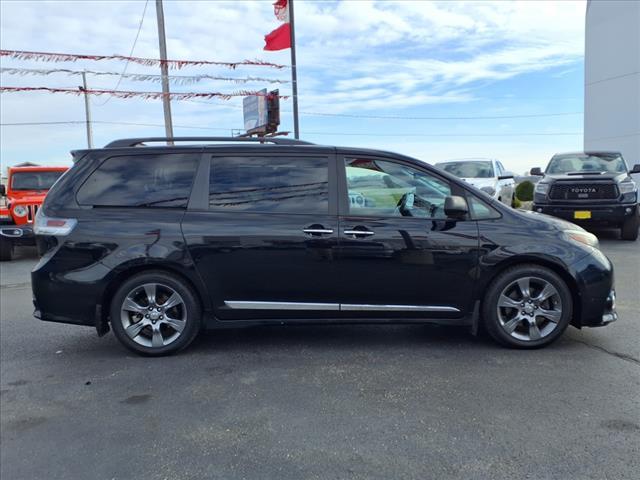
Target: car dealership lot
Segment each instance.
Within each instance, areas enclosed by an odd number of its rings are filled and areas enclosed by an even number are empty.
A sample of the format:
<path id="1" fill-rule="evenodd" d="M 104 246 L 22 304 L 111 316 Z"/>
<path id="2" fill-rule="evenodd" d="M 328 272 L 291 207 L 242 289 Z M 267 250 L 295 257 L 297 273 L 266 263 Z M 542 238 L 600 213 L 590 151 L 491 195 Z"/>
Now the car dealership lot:
<path id="1" fill-rule="evenodd" d="M 634 478 L 640 468 L 640 242 L 621 242 L 614 233 L 600 232 L 603 250 L 615 264 L 619 320 L 607 328 L 578 330 L 571 328 L 561 340 L 541 351 L 503 350 L 487 339 L 471 337 L 466 330 L 429 326 L 344 326 L 265 328 L 208 332 L 183 354 L 164 358 L 142 358 L 125 351 L 111 335 L 99 339 L 91 328 L 41 322 L 33 318 L 28 272 L 36 260 L 32 249 L 18 250 L 18 260 L 0 265 L 2 273 L 0 335 L 1 477 L 14 479 L 67 478 L 141 479 L 218 478 Z"/>

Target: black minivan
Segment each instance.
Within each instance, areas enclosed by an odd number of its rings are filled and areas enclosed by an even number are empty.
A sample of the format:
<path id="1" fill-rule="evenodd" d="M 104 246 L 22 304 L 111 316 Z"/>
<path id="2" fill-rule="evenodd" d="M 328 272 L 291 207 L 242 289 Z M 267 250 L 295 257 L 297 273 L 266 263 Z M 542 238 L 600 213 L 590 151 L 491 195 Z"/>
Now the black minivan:
<path id="1" fill-rule="evenodd" d="M 99 149 L 73 151 L 74 166 L 54 185 L 36 219 L 35 230 L 41 259 L 32 272 L 35 316 L 43 320 L 94 326 L 100 336 L 112 329 L 124 346 L 143 355 L 164 355 L 188 346 L 202 329 L 309 323 L 433 323 L 469 326 L 474 333 L 483 328 L 501 344 L 521 348 L 544 347 L 559 337 L 570 323 L 577 328 L 607 325 L 616 319 L 612 264 L 599 250 L 597 238 L 576 225 L 541 214 L 513 210 L 453 176 L 412 158 L 382 151 L 316 145 L 296 140 L 204 137 L 121 139 Z"/>

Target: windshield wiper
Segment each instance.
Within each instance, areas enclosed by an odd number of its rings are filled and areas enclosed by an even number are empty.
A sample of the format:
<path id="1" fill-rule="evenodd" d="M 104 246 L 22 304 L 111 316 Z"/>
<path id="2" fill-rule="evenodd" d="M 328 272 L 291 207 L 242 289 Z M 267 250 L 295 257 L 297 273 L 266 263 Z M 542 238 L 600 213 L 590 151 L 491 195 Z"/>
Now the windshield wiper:
<path id="1" fill-rule="evenodd" d="M 606 173 L 608 172 L 602 171 L 577 171 L 575 172 L 568 172 L 567 175 L 601 175 Z"/>

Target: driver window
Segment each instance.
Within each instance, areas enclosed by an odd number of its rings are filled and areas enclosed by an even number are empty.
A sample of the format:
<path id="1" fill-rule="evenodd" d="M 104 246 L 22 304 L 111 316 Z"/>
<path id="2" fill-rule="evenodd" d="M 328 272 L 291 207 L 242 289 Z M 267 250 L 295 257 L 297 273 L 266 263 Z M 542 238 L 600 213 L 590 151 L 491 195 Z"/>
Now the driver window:
<path id="1" fill-rule="evenodd" d="M 346 158 L 346 176 L 349 199 L 349 211 L 351 215 L 374 216 L 405 216 L 425 218 L 445 219 L 444 206 L 445 198 L 451 194 L 451 189 L 447 182 L 437 177 L 399 163 L 368 158 Z"/>

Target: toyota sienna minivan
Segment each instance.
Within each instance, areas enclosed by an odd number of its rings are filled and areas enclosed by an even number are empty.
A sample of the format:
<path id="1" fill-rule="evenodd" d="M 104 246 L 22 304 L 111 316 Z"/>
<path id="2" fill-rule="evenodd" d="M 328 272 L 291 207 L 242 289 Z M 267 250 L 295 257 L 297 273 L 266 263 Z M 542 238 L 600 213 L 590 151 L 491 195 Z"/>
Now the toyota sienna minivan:
<path id="1" fill-rule="evenodd" d="M 383 323 L 434 323 L 484 329 L 499 343 L 514 348 L 538 348 L 552 343 L 570 324 L 577 328 L 607 325 L 616 319 L 612 264 L 600 251 L 596 237 L 576 225 L 541 214 L 511 209 L 456 177 L 412 158 L 384 151 L 326 146 L 279 138 L 184 137 L 117 140 L 100 149 L 73 151 L 74 165 L 52 188 L 36 218 L 35 229 L 41 259 L 32 272 L 35 316 L 43 320 L 93 326 L 101 336 L 112 330 L 124 347 L 144 355 L 164 355 L 186 348 L 203 329 L 265 325 Z"/>

